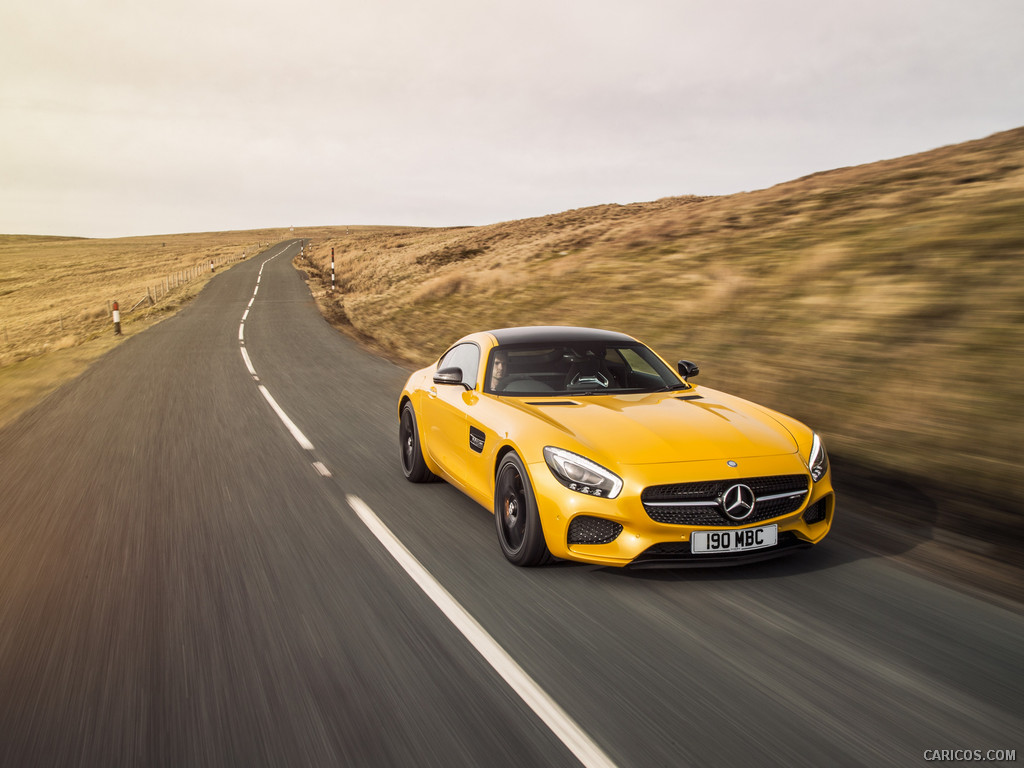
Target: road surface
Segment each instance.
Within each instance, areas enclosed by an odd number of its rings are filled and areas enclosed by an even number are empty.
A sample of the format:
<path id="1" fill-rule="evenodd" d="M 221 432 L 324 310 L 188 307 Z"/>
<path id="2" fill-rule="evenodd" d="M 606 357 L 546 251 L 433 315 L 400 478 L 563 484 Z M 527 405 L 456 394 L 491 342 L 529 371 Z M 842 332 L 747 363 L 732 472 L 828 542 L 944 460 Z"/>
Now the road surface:
<path id="1" fill-rule="evenodd" d="M 289 240 L 214 278 L 194 302 L 176 316 L 129 340 L 0 434 L 0 765 L 5 766 L 723 766 L 919 765 L 931 750 L 1012 750 L 1024 761 L 1024 619 L 1019 605 L 986 600 L 857 548 L 840 536 L 795 557 L 733 569 L 631 572 L 569 563 L 517 570 L 501 558 L 490 514 L 445 484 L 414 486 L 404 482 L 397 461 L 397 394 L 408 372 L 361 349 L 323 321 L 293 261 L 299 245 Z"/>

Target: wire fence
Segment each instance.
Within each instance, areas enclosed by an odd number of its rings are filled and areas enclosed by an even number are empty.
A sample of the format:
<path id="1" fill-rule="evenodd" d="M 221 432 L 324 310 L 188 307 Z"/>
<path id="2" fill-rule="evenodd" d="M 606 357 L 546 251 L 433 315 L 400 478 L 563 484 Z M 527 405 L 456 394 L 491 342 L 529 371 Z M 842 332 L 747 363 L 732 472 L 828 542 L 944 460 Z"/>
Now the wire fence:
<path id="1" fill-rule="evenodd" d="M 58 309 L 56 318 L 51 315 L 43 320 L 37 317 L 23 320 L 16 318 L 4 318 L 0 330 L 0 366 L 16 362 L 51 351 L 76 345 L 109 329 L 113 333 L 113 306 L 117 301 L 122 318 L 173 304 L 176 299 L 180 299 L 191 285 L 211 275 L 223 267 L 242 261 L 258 251 L 265 244 L 261 243 L 257 247 L 236 255 L 214 255 L 168 273 L 155 282 L 145 285 L 143 294 L 136 286 L 127 297 L 125 292 L 105 300 L 98 298 L 96 303 L 83 309 L 80 304 L 73 308 Z"/>

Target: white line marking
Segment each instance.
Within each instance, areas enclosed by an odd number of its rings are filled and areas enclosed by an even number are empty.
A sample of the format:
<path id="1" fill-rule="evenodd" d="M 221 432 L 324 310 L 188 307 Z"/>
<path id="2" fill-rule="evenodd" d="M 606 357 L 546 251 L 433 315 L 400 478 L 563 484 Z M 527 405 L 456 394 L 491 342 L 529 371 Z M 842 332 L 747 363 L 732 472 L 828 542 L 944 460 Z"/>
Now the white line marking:
<path id="1" fill-rule="evenodd" d="M 238 334 L 239 341 L 244 341 L 244 322 L 240 323 L 239 330 L 239 336 Z"/>
<path id="2" fill-rule="evenodd" d="M 243 313 L 242 320 L 242 324 L 246 320 L 249 313 L 249 309 L 245 309 L 247 310 Z"/>
<path id="3" fill-rule="evenodd" d="M 247 368 L 251 375 L 256 376 L 257 374 L 253 366 L 246 349 L 242 346 L 241 352 L 244 362 Z"/>
<path id="4" fill-rule="evenodd" d="M 254 296 L 253 298 L 251 298 L 247 308 L 251 308 L 254 302 L 255 298 Z"/>
<path id="5" fill-rule="evenodd" d="M 277 403 L 269 392 L 263 385 L 259 385 L 259 389 L 286 427 L 302 448 L 306 450 L 313 450 L 314 446 L 305 436 Z"/>
<path id="6" fill-rule="evenodd" d="M 257 285 L 254 290 L 253 294 L 254 298 L 258 292 L 259 288 L 259 286 Z"/>
<path id="7" fill-rule="evenodd" d="M 348 504 L 406 572 L 494 669 L 576 757 L 586 768 L 615 768 L 615 764 L 588 735 L 518 664 L 421 564 L 362 500 L 354 495 L 347 495 Z"/>
<path id="8" fill-rule="evenodd" d="M 318 461 L 313 463 L 313 466 L 319 474 L 325 477 L 332 477 L 331 473 L 323 463 Z"/>

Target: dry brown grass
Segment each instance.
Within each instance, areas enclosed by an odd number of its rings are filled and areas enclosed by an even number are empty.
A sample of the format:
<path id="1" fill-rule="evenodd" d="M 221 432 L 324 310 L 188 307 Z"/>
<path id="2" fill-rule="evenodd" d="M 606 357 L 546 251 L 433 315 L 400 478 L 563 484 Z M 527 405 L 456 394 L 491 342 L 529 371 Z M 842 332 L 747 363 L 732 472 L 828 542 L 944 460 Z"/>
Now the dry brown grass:
<path id="1" fill-rule="evenodd" d="M 1024 273 L 1024 128 L 981 140 L 904 158 L 812 175 L 766 190 L 716 198 L 673 198 L 626 206 L 608 205 L 481 227 L 426 230 L 319 232 L 305 268 L 317 277 L 328 315 L 375 345 L 418 365 L 429 362 L 459 335 L 479 329 L 528 324 L 575 324 L 619 329 L 647 341 L 670 358 L 695 358 L 705 372 L 700 380 L 791 413 L 826 433 L 832 451 L 864 464 L 957 489 L 1016 513 L 1024 502 L 1024 466 L 1020 433 L 1024 402 Z M 336 248 L 340 296 L 323 297 L 331 247 Z"/>

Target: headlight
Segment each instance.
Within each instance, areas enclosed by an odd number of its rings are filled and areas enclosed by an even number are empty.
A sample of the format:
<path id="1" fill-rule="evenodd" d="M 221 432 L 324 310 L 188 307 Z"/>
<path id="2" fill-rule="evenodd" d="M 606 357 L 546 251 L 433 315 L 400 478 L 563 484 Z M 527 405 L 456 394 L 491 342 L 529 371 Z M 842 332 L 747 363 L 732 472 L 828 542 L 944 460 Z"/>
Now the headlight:
<path id="1" fill-rule="evenodd" d="M 813 439 L 808 465 L 813 481 L 817 482 L 825 475 L 828 469 L 828 457 L 824 445 L 819 436 L 815 432 Z"/>
<path id="2" fill-rule="evenodd" d="M 571 490 L 588 495 L 606 498 L 616 498 L 622 487 L 622 481 L 618 476 L 599 465 L 583 457 L 565 450 L 549 446 L 543 450 L 547 465 L 557 480 Z"/>

